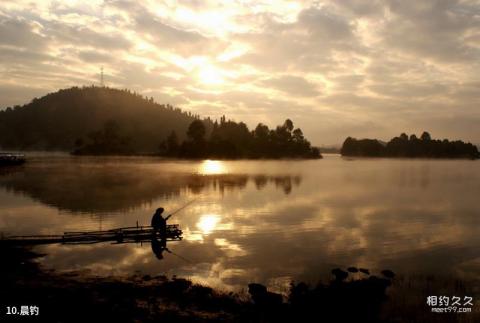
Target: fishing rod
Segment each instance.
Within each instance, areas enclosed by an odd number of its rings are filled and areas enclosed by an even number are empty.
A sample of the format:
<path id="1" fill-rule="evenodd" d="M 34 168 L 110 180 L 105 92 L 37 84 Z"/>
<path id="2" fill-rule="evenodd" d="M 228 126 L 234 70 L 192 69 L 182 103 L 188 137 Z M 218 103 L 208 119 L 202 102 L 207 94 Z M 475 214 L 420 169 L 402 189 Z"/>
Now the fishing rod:
<path id="1" fill-rule="evenodd" d="M 182 256 L 171 251 L 167 248 L 164 249 L 171 254 L 175 255 L 176 256 L 181 259 L 190 264 L 193 264 L 193 262 Z"/>
<path id="2" fill-rule="evenodd" d="M 180 211 L 184 209 L 191 204 L 197 200 L 197 198 L 196 198 L 192 200 L 187 203 L 175 211 L 173 212 L 164 219 L 167 220 L 172 216 Z"/>

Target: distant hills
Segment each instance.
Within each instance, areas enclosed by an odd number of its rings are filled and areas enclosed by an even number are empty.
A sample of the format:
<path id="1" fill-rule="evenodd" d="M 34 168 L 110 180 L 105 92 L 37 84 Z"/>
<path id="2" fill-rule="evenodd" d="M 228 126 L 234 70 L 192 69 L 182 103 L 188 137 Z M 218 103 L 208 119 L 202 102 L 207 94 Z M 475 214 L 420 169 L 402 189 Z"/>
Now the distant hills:
<path id="1" fill-rule="evenodd" d="M 179 135 L 180 139 L 184 137 L 189 125 L 199 117 L 168 105 L 162 105 L 154 102 L 152 98 L 148 98 L 127 90 L 90 86 L 92 87 L 74 87 L 57 91 L 46 95 L 22 106 L 17 106 L 0 111 L 0 148 L 6 150 L 56 150 L 71 151 L 98 131 L 107 127 L 114 127 L 125 140 L 133 153 L 146 153 L 158 151 L 160 143 L 173 131 Z M 202 120 L 209 133 L 213 125 L 210 119 Z"/>
<path id="2" fill-rule="evenodd" d="M 90 87 L 73 87 L 48 94 L 25 105 L 12 107 L 0 112 L 0 149 L 9 150 L 54 150 L 69 151 L 77 155 L 123 155 L 150 154 L 176 158 L 225 158 L 229 159 L 248 158 L 321 158 L 319 151 L 305 138 L 301 129 L 293 127 L 293 122 L 289 119 L 274 129 L 269 129 L 266 125 L 258 124 L 255 130 L 249 130 L 246 124 L 242 122 L 237 123 L 222 116 L 219 123 L 208 118 L 201 120 L 198 116 L 167 105 L 156 104 L 154 100 L 128 90 L 92 86 Z"/>
<path id="3" fill-rule="evenodd" d="M 413 133 L 410 137 L 403 133 L 398 137 L 392 138 L 389 142 L 385 143 L 375 139 L 357 139 L 349 137 L 345 140 L 341 149 L 341 154 L 345 156 L 384 157 L 430 158 L 457 158 L 480 159 L 480 153 L 475 145 L 461 141 L 462 140 L 451 141 L 447 139 L 440 140 L 436 139 L 432 139 L 428 132 L 424 132 L 419 139 Z"/>

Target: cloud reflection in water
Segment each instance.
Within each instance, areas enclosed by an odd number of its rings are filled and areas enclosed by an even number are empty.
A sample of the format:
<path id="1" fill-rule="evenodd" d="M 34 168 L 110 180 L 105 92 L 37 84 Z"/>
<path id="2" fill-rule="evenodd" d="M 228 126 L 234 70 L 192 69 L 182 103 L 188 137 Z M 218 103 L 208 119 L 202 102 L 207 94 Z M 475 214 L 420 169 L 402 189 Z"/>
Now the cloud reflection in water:
<path id="1" fill-rule="evenodd" d="M 321 273 L 328 273 L 332 266 L 356 265 L 371 268 L 391 268 L 399 272 L 443 273 L 450 275 L 462 274 L 477 278 L 480 271 L 480 240 L 477 198 L 480 194 L 480 171 L 477 163 L 468 161 L 388 160 L 361 160 L 347 161 L 331 156 L 321 161 L 293 162 L 284 161 L 222 162 L 228 170 L 227 174 L 198 175 L 202 162 L 176 164 L 140 163 L 136 161 L 105 165 L 87 164 L 75 176 L 72 170 L 80 165 L 57 165 L 58 171 L 40 163 L 17 173 L 0 175 L 0 203 L 0 225 L 10 229 L 15 225 L 24 233 L 47 229 L 62 232 L 75 227 L 97 229 L 101 218 L 91 214 L 108 210 L 108 216 L 103 218 L 103 228 L 132 225 L 136 221 L 148 223 L 155 207 L 162 205 L 168 211 L 177 209 L 196 196 L 199 200 L 172 218 L 186 232 L 184 241 L 170 244 L 169 248 L 189 261 L 168 254 L 161 262 L 151 254 L 149 245 L 94 245 L 89 247 L 51 246 L 42 249 L 49 254 L 42 260 L 45 266 L 59 269 L 88 268 L 99 273 L 132 273 L 137 270 L 153 274 L 163 273 L 192 277 L 199 281 L 226 288 L 243 286 L 250 281 L 267 282 L 293 278 L 299 280 L 316 280 Z M 103 182 L 88 190 L 88 186 L 107 175 L 116 180 L 109 191 Z M 57 182 L 64 182 L 69 190 L 52 187 Z M 78 213 L 89 208 L 91 213 Z M 116 210 L 117 200 L 122 207 Z"/>

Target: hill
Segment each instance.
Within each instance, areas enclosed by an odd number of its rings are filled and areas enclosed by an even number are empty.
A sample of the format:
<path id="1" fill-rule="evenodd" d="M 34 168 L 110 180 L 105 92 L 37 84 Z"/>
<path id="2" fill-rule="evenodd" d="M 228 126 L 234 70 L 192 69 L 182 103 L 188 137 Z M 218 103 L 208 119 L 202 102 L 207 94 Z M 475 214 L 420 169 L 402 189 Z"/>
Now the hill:
<path id="1" fill-rule="evenodd" d="M 92 87 L 74 87 L 57 91 L 46 95 L 22 106 L 17 106 L 0 111 L 0 148 L 12 150 L 59 150 L 70 151 L 104 129 L 114 129 L 122 139 L 122 143 L 128 145 L 130 153 L 146 153 L 158 151 L 159 144 L 173 131 L 181 136 L 186 133 L 188 126 L 199 117 L 168 105 L 162 105 L 154 102 L 152 98 L 147 98 L 128 90 L 122 90 L 105 87 Z M 203 121 L 209 132 L 213 123 L 208 119 Z"/>
<path id="2" fill-rule="evenodd" d="M 403 133 L 398 137 L 394 137 L 387 144 L 375 139 L 363 139 L 359 140 L 349 137 L 345 140 L 341 149 L 341 155 L 346 156 L 385 157 L 401 157 L 414 158 L 418 157 L 425 158 L 461 158 L 476 159 L 480 158 L 480 154 L 476 146 L 470 143 L 466 143 L 460 140 L 452 141 L 446 139 L 440 140 L 436 139 L 432 139 L 428 132 L 424 132 L 419 139 L 413 133 L 410 137 Z"/>

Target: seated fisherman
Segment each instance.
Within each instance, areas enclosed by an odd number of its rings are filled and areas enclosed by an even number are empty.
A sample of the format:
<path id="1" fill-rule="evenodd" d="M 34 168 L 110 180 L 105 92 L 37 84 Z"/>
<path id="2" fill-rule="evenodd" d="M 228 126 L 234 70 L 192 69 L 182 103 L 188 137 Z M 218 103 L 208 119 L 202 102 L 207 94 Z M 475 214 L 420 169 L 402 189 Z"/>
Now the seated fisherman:
<path id="1" fill-rule="evenodd" d="M 152 225 L 154 231 L 153 233 L 155 236 L 158 231 L 160 235 L 161 239 L 166 239 L 167 229 L 167 222 L 166 222 L 170 216 L 170 215 L 164 218 L 162 215 L 163 211 L 164 213 L 164 208 L 160 207 L 156 211 L 152 217 L 151 223 L 151 227 Z"/>

